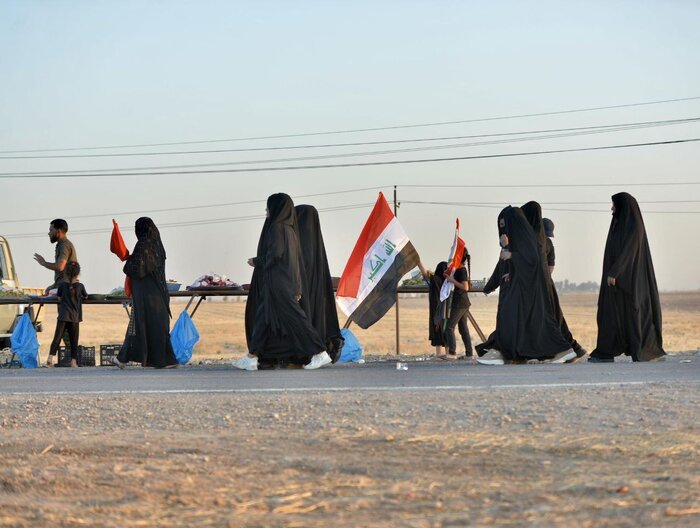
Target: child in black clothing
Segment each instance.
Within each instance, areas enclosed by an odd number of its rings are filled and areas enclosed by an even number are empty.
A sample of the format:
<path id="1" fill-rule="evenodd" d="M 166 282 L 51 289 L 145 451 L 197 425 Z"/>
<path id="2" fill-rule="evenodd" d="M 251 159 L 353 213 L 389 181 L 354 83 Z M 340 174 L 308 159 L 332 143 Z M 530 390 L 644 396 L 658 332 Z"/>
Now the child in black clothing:
<path id="1" fill-rule="evenodd" d="M 444 281 L 444 274 L 447 269 L 448 265 L 446 261 L 439 262 L 434 272 L 428 271 L 420 260 L 418 264 L 421 273 L 424 279 L 428 283 L 429 289 L 429 330 L 428 337 L 431 343 L 435 348 L 435 357 L 442 359 L 447 359 L 445 349 L 446 345 L 445 328 L 446 320 L 450 310 L 452 295 L 444 301 L 440 301 L 440 291 Z"/>
<path id="2" fill-rule="evenodd" d="M 71 354 L 71 367 L 77 367 L 79 332 L 79 324 L 82 320 L 82 302 L 88 295 L 84 287 L 77 279 L 80 272 L 80 265 L 76 262 L 67 262 L 64 272 L 64 281 L 59 284 L 57 293 L 58 299 L 58 313 L 57 324 L 54 338 L 51 344 L 46 366 L 51 368 L 63 335 L 66 331 L 69 337 Z"/>

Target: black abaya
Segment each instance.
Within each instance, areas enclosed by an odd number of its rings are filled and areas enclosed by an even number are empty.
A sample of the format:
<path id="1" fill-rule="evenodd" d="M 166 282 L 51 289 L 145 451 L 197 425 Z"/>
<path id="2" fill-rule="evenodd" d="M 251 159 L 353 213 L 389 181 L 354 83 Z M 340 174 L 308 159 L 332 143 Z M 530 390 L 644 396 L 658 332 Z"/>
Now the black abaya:
<path id="1" fill-rule="evenodd" d="M 344 340 L 341 336 L 331 274 L 329 268 L 318 212 L 312 205 L 300 205 L 295 207 L 304 269 L 302 276 L 303 288 L 301 304 L 308 306 L 311 323 L 318 333 L 325 345 L 326 350 L 334 363 L 339 359 Z"/>
<path id="2" fill-rule="evenodd" d="M 255 289 L 255 310 L 253 321 L 249 319 L 252 311 L 246 310 L 246 327 L 251 329 L 248 344 L 250 353 L 264 361 L 275 360 L 287 360 L 299 363 L 308 362 L 314 355 L 326 349 L 323 341 L 311 323 L 307 303 L 298 302 L 303 298 L 303 263 L 293 202 L 288 195 L 279 193 L 268 197 L 269 219 L 265 223 L 258 248 L 258 254 L 254 259 L 256 280 L 254 286 L 251 282 L 251 291 Z"/>
<path id="3" fill-rule="evenodd" d="M 169 298 L 165 276 L 165 265 L 166 255 L 157 228 L 150 218 L 137 219 L 135 228 L 138 241 L 133 252 L 125 263 L 124 272 L 132 280 L 132 314 L 126 337 L 118 357 L 122 364 L 130 361 L 139 362 L 144 366 L 160 368 L 178 364 L 173 352 L 169 334 L 169 323 L 170 319 Z"/>
<path id="4" fill-rule="evenodd" d="M 562 335 L 568 342 L 575 351 L 582 348 L 574 338 L 569 328 L 562 311 L 557 291 L 550 273 L 549 274 L 548 253 L 548 239 L 545 234 L 541 208 L 540 204 L 534 201 L 529 201 L 520 208 L 534 231 L 536 237 L 542 260 L 542 264 L 545 270 L 545 276 L 548 278 L 547 283 L 548 292 L 554 313 Z"/>
<path id="5" fill-rule="evenodd" d="M 663 356 L 662 317 L 655 274 L 644 224 L 637 201 L 627 193 L 619 193 L 612 197 L 614 211 L 605 247 L 603 266 L 597 313 L 598 333 L 596 349 L 592 352 L 591 358 L 610 359 L 621 354 L 630 355 L 634 361 L 649 361 Z M 615 278 L 615 286 L 608 285 L 607 277 Z"/>
<path id="6" fill-rule="evenodd" d="M 499 223 L 502 218 L 505 226 L 498 231 L 507 235 L 509 242 L 507 247 L 512 257 L 496 268 L 494 275 L 500 275 L 499 305 L 497 314 L 496 329 L 485 342 L 477 346 L 478 354 L 482 355 L 490 349 L 500 350 L 506 360 L 549 359 L 570 348 L 569 343 L 562 337 L 555 319 L 550 301 L 542 259 L 534 232 L 520 209 L 515 207 L 506 207 L 499 216 Z M 503 273 L 507 268 L 507 275 Z"/>

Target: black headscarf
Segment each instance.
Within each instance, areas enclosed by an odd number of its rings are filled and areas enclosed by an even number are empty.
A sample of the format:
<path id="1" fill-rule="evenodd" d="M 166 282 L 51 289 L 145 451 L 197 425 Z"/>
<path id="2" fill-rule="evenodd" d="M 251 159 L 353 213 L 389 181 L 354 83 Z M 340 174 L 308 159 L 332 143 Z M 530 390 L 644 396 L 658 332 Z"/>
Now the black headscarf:
<path id="1" fill-rule="evenodd" d="M 445 261 L 441 261 L 436 265 L 434 275 L 432 276 L 435 284 L 438 290 L 441 288 L 445 280 L 444 275 L 448 267 L 448 263 Z"/>
<path id="2" fill-rule="evenodd" d="M 271 232 L 274 224 L 292 226 L 293 229 L 297 230 L 297 221 L 293 202 L 290 196 L 284 193 L 276 193 L 268 197 L 267 202 L 267 206 L 268 216 L 264 223 L 257 249 L 257 257 L 263 257 L 266 250 L 265 243 Z"/>
<path id="3" fill-rule="evenodd" d="M 546 239 L 542 218 L 542 212 L 540 204 L 535 201 L 529 201 L 520 208 L 535 234 L 540 252 L 544 258 L 543 262 L 546 266 L 546 254 L 547 250 Z"/>
<path id="4" fill-rule="evenodd" d="M 483 289 L 484 293 L 488 294 L 494 291 L 495 289 L 503 286 L 502 282 L 504 277 L 509 271 L 509 261 L 504 261 L 499 258 L 492 274 L 485 284 Z M 497 220 L 497 225 L 499 237 L 504 234 L 504 228 L 500 225 L 506 221 L 503 216 L 505 209 L 499 213 Z M 499 293 L 499 300 L 501 296 Z"/>
<path id="5" fill-rule="evenodd" d="M 328 263 L 326 251 L 321 229 L 318 211 L 312 205 L 299 205 L 295 208 L 304 267 L 304 272 L 302 277 L 303 289 L 302 301 L 308 304 L 311 322 L 314 327 L 326 345 L 326 349 L 334 363 L 339 357 L 344 341 L 341 337 L 332 279 Z"/>
<path id="6" fill-rule="evenodd" d="M 545 233 L 545 236 L 549 238 L 553 238 L 554 236 L 554 230 L 555 226 L 552 220 L 548 218 L 543 218 L 543 220 L 542 220 Z"/>
<path id="7" fill-rule="evenodd" d="M 631 356 L 636 361 L 647 361 L 663 355 L 662 322 L 660 303 L 654 269 L 644 224 L 638 204 L 634 197 L 625 192 L 612 195 L 614 210 L 606 242 L 598 305 L 598 336 L 596 349 L 591 355 L 601 357 L 612 357 L 623 353 Z M 607 286 L 607 277 L 616 278 L 616 286 Z"/>
<path id="8" fill-rule="evenodd" d="M 570 347 L 569 343 L 563 338 L 556 323 L 548 293 L 545 272 L 535 233 L 520 208 L 507 206 L 498 217 L 504 219 L 504 227 L 499 229 L 499 233 L 507 235 L 509 242 L 507 248 L 511 253 L 511 258 L 507 261 L 509 277 L 507 287 L 500 287 L 496 329 L 486 342 L 476 348 L 481 355 L 491 348 L 501 351 L 506 359 L 514 360 L 523 359 L 546 359 L 566 350 Z"/>
<path id="9" fill-rule="evenodd" d="M 135 233 L 137 237 L 137 242 L 132 252 L 124 266 L 124 273 L 133 278 L 142 279 L 150 275 L 156 280 L 167 305 L 169 297 L 165 275 L 165 268 L 166 252 L 162 243 L 159 231 L 153 221 L 147 217 L 140 217 L 135 224 Z"/>

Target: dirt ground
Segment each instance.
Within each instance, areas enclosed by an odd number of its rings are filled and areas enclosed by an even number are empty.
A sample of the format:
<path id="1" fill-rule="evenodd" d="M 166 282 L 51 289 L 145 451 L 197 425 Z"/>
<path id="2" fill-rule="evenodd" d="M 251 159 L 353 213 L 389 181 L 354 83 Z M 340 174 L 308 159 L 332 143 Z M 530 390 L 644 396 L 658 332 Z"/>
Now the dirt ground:
<path id="1" fill-rule="evenodd" d="M 243 355 L 246 349 L 244 330 L 244 302 L 215 302 L 205 301 L 200 307 L 193 320 L 202 336 L 194 351 L 194 361 L 209 359 L 229 359 Z M 700 347 L 700 292 L 661 293 L 663 316 L 664 345 L 667 351 L 676 352 L 697 351 Z M 89 305 L 84 308 L 84 321 L 81 325 L 81 344 L 95 347 L 99 355 L 99 344 L 120 344 L 123 340 L 128 320 L 121 305 Z M 400 302 L 400 346 L 402 354 L 419 355 L 433 352 L 427 339 L 427 297 L 419 298 L 402 298 Z M 561 302 L 566 318 L 575 338 L 590 352 L 594 347 L 597 333 L 596 320 L 597 294 L 582 293 L 561 295 Z M 395 353 L 395 313 L 393 308 L 382 320 L 367 330 L 351 327 L 367 352 L 380 355 Z M 494 329 L 498 295 L 472 294 L 472 313 L 486 335 Z M 42 312 L 44 331 L 39 334 L 42 358 L 46 355 L 53 335 L 56 315 L 54 306 L 46 306 Z M 171 306 L 175 320 L 186 304 L 173 300 Z M 470 329 L 475 344 L 480 341 L 475 331 Z M 341 325 L 346 321 L 341 316 Z"/>
<path id="2" fill-rule="evenodd" d="M 697 424 L 700 387 L 659 384 L 645 387 L 500 389 L 461 391 L 381 393 L 321 393 L 82 396 L 8 396 L 0 399 L 0 449 L 4 462 L 0 467 L 0 526 L 27 527 L 105 526 L 252 527 L 402 526 L 411 527 L 502 526 L 679 526 L 700 527 L 700 429 Z"/>

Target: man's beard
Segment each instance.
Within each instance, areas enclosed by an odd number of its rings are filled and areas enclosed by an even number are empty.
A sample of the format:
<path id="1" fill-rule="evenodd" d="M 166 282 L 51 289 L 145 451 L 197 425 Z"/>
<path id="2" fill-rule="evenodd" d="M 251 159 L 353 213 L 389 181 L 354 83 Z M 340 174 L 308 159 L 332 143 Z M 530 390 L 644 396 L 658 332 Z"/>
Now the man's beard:
<path id="1" fill-rule="evenodd" d="M 50 241 L 52 243 L 56 243 L 58 241 L 58 237 L 55 235 L 49 235 Z"/>

